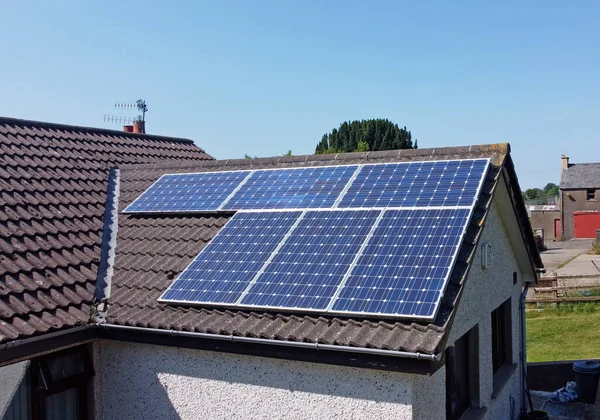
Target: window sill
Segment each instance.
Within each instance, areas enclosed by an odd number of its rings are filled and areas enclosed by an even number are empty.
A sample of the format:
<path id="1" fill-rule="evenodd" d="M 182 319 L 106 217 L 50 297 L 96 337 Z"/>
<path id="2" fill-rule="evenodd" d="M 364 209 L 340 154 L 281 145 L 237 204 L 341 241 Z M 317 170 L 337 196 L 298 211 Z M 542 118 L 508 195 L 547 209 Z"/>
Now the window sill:
<path id="1" fill-rule="evenodd" d="M 519 364 L 505 364 L 496 372 L 493 378 L 493 391 L 491 397 L 492 399 L 496 399 L 508 381 L 516 370 Z"/>
<path id="2" fill-rule="evenodd" d="M 479 420 L 483 419 L 487 410 L 485 407 L 469 407 L 465 413 L 458 419 L 461 420 Z"/>

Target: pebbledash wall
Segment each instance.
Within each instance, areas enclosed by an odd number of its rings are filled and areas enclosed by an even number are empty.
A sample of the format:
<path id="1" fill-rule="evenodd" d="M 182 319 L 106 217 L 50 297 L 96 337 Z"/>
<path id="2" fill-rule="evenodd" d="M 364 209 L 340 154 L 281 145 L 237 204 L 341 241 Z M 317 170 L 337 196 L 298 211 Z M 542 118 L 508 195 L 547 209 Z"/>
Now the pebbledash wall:
<path id="1" fill-rule="evenodd" d="M 94 345 L 96 419 L 163 419 L 172 418 L 195 419 L 356 419 L 445 419 L 445 366 L 430 377 L 400 373 L 265 358 L 151 345 L 102 340 Z M 521 404 L 520 391 L 520 369 L 516 369 L 497 397 L 492 399 L 491 312 L 508 298 L 512 298 L 513 362 L 519 362 L 519 311 L 520 282 L 513 286 L 512 273 L 520 270 L 498 210 L 494 204 L 482 235 L 481 243 L 488 242 L 493 246 L 493 263 L 489 269 L 481 269 L 479 250 L 476 255 L 452 330 L 449 344 L 479 323 L 480 402 L 487 409 L 485 419 L 516 418 Z M 516 223 L 512 219 L 504 222 Z"/>
<path id="2" fill-rule="evenodd" d="M 281 419 L 363 419 L 367 418 L 388 419 L 410 418 L 419 411 L 419 418 L 439 418 L 444 415 L 432 397 L 440 394 L 429 389 L 429 381 L 436 384 L 439 390 L 443 390 L 443 368 L 431 378 L 405 374 L 248 356 L 148 345 L 132 345 L 124 343 L 103 341 L 98 343 L 96 363 L 100 362 L 102 369 L 96 373 L 96 402 L 98 409 L 95 418 L 110 419 Z M 426 417 L 432 411 L 438 414 L 434 417 Z M 412 395 L 415 389 L 419 391 L 417 396 Z"/>

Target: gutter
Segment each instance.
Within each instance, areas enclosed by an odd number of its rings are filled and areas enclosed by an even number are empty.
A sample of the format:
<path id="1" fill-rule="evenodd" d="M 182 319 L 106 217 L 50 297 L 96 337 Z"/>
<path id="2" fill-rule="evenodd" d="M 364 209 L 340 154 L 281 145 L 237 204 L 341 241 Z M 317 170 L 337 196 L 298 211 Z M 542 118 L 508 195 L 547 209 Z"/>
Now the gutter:
<path id="1" fill-rule="evenodd" d="M 107 324 L 98 324 L 98 328 L 135 332 L 153 333 L 154 334 L 216 340 L 227 341 L 239 343 L 247 343 L 300 348 L 316 350 L 334 351 L 352 353 L 404 358 L 438 362 L 442 359 L 443 353 L 438 353 L 433 355 L 416 352 L 408 352 L 380 349 L 366 348 L 315 343 L 286 341 L 258 338 L 229 335 L 218 335 L 205 333 L 158 329 Z"/>
<path id="2" fill-rule="evenodd" d="M 93 328 L 93 325 L 84 325 L 82 326 L 74 327 L 50 333 L 40 335 L 29 338 L 14 340 L 0 345 L 0 351 L 22 346 L 42 341 L 52 340 L 52 339 L 70 334 L 72 334 L 83 331 Z"/>
<path id="3" fill-rule="evenodd" d="M 86 324 L 48 333 L 37 335 L 33 337 L 18 339 L 2 343 L 0 343 L 0 366 L 2 366 L 33 358 L 45 354 L 84 343 L 94 339 L 96 330 L 95 326 Z"/>

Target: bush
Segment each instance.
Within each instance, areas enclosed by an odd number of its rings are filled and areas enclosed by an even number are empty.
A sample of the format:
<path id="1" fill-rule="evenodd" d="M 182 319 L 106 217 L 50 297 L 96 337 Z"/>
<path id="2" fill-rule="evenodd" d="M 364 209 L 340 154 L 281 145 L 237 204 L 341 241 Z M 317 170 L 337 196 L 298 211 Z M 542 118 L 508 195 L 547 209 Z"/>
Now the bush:
<path id="1" fill-rule="evenodd" d="M 592 243 L 592 247 L 590 253 L 594 255 L 600 255 L 600 241 L 597 240 Z"/>

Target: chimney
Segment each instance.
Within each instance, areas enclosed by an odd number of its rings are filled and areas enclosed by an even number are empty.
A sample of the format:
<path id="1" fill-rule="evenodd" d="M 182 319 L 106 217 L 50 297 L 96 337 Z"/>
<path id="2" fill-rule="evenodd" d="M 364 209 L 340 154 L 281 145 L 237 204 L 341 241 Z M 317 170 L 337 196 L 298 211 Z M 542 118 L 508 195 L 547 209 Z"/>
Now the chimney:
<path id="1" fill-rule="evenodd" d="M 562 162 L 562 169 L 568 169 L 569 167 L 569 157 L 564 155 L 563 154 L 561 158 Z"/>
<path id="2" fill-rule="evenodd" d="M 123 129 L 126 132 L 133 133 L 134 131 L 134 126 L 130 125 L 125 125 L 124 124 Z"/>
<path id="3" fill-rule="evenodd" d="M 145 134 L 145 121 L 134 121 L 133 130 L 134 133 L 140 133 Z"/>

